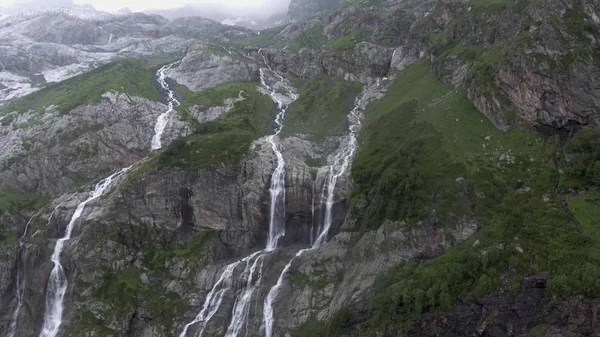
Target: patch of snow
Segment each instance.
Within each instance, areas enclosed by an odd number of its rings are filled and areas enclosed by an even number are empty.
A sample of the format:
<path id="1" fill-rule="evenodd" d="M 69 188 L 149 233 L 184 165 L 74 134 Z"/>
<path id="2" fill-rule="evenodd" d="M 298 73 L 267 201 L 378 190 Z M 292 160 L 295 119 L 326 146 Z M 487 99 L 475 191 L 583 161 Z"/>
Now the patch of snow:
<path id="1" fill-rule="evenodd" d="M 71 64 L 66 66 L 54 69 L 43 71 L 42 73 L 47 83 L 59 82 L 75 76 L 81 74 L 86 71 L 90 69 L 90 66 L 86 64 Z"/>
<path id="2" fill-rule="evenodd" d="M 0 84 L 2 88 L 0 91 L 0 101 L 6 101 L 15 98 L 20 97 L 39 90 L 39 88 L 33 86 L 28 78 L 16 75 L 12 73 L 5 71 L 0 71 Z"/>
<path id="3" fill-rule="evenodd" d="M 245 20 L 243 18 L 239 18 L 231 19 L 233 18 L 228 18 L 222 21 L 221 20 L 221 24 L 232 26 L 234 26 L 243 21 Z"/>

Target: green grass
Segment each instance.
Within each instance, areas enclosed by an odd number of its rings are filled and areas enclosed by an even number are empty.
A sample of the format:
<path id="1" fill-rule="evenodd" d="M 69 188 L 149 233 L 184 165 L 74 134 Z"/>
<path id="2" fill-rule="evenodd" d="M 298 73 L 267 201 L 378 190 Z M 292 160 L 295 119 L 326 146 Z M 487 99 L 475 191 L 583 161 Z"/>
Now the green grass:
<path id="1" fill-rule="evenodd" d="M 100 320 L 87 316 L 78 316 L 74 325 L 79 329 L 84 328 L 88 331 L 102 329 L 113 319 L 121 319 L 140 307 L 146 308 L 169 332 L 173 323 L 186 307 L 179 295 L 164 288 L 160 280 L 173 277 L 168 271 L 167 266 L 178 262 L 182 262 L 196 267 L 204 260 L 207 248 L 212 240 L 217 239 L 217 230 L 206 230 L 198 233 L 186 243 L 174 245 L 168 240 L 162 241 L 155 236 L 162 234 L 157 230 L 149 230 L 125 224 L 118 224 L 119 232 L 106 231 L 107 227 L 99 231 L 104 239 L 110 237 L 115 241 L 117 235 L 128 237 L 134 236 L 143 241 L 154 240 L 151 244 L 145 244 L 141 251 L 141 268 L 131 266 L 118 270 L 107 268 L 97 284 L 87 286 L 91 287 L 91 294 L 95 300 L 104 303 L 109 309 L 101 315 L 107 320 Z M 142 272 L 148 276 L 148 283 L 142 283 L 141 278 Z M 80 287 L 86 287 L 81 283 Z"/>
<path id="2" fill-rule="evenodd" d="M 398 75 L 385 98 L 369 105 L 369 117 L 365 123 L 352 173 L 356 184 L 351 211 L 359 217 L 362 230 L 373 230 L 390 221 L 408 228 L 425 225 L 419 221 L 429 218 L 435 209 L 439 226 L 448 229 L 464 218 L 475 220 L 481 225 L 480 231 L 464 243 L 449 249 L 438 259 L 403 264 L 378 281 L 375 293 L 379 294 L 372 303 L 377 314 L 370 322 L 372 329 L 379 331 L 403 330 L 424 311 L 446 310 L 457 300 L 487 295 L 499 289 L 501 274 L 508 278 L 511 291 L 519 291 L 522 278 L 547 272 L 555 275 L 563 275 L 566 282 L 550 287 L 555 294 L 561 294 L 557 289 L 568 289 L 568 293 L 599 297 L 600 287 L 592 279 L 600 273 L 600 260 L 597 227 L 598 198 L 589 197 L 583 205 L 580 199 L 568 199 L 578 221 L 574 221 L 562 206 L 559 188 L 560 175 L 555 160 L 561 145 L 556 137 L 544 138 L 533 132 L 517 131 L 501 132 L 482 116 L 468 100 L 464 91 L 439 83 L 425 61 L 419 61 Z"/>
<path id="3" fill-rule="evenodd" d="M 165 290 L 161 285 L 153 284 L 142 284 L 140 280 L 140 270 L 134 267 L 128 267 L 124 269 L 116 271 L 112 270 L 107 270 L 103 275 L 99 285 L 94 288 L 92 295 L 95 299 L 109 305 L 109 311 L 105 313 L 106 321 L 87 316 L 80 316 L 76 322 L 75 327 L 83 327 L 88 330 L 93 329 L 105 330 L 108 323 L 113 319 L 122 319 L 130 314 L 135 308 L 140 307 L 147 308 L 152 315 L 158 318 L 168 331 L 184 306 L 180 297 L 177 293 Z"/>
<path id="4" fill-rule="evenodd" d="M 8 246 L 12 246 L 18 243 L 19 239 L 17 234 L 15 233 L 3 233 L 1 234 L 0 235 L 0 243 Z"/>
<path id="5" fill-rule="evenodd" d="M 267 133 L 270 127 L 275 110 L 275 105 L 269 96 L 261 94 L 257 89 L 257 85 L 250 83 L 236 83 L 232 84 L 225 84 L 200 93 L 188 93 L 182 100 L 186 103 L 179 109 L 184 111 L 184 119 L 188 119 L 195 127 L 194 133 L 190 137 L 178 139 L 162 150 L 152 156 L 131 175 L 137 177 L 142 174 L 170 167 L 188 170 L 196 170 L 219 164 L 232 164 L 240 161 L 252 142 Z M 243 95 L 245 99 L 234 104 L 230 112 L 210 122 L 199 124 L 191 120 L 190 116 L 185 111 L 189 106 L 195 104 L 207 106 L 222 105 L 225 98 L 237 98 L 240 90 L 244 91 Z"/>
<path id="6" fill-rule="evenodd" d="M 179 258 L 194 258 L 195 260 L 199 260 L 203 258 L 205 253 L 204 249 L 208 243 L 212 240 L 217 238 L 218 232 L 214 230 L 205 230 L 196 235 L 185 247 L 178 249 L 174 250 L 173 255 Z"/>
<path id="7" fill-rule="evenodd" d="M 327 136 L 339 135 L 346 132 L 348 126 L 347 119 L 347 115 L 353 107 L 355 98 L 361 89 L 361 84 L 354 82 L 354 83 L 332 78 L 324 74 L 320 74 L 303 83 L 299 90 L 299 98 L 295 102 L 291 104 L 287 114 L 282 136 L 289 136 L 295 134 L 312 134 L 320 140 Z"/>
<path id="8" fill-rule="evenodd" d="M 137 96 L 147 98 L 154 101 L 160 101 L 161 95 L 157 88 L 155 72 L 159 65 L 164 64 L 168 60 L 156 59 L 154 60 L 125 60 L 103 66 L 84 74 L 47 87 L 39 91 L 26 96 L 0 109 L 0 116 L 14 111 L 23 112 L 32 110 L 39 114 L 44 113 L 45 108 L 53 105 L 57 106 L 61 113 L 66 113 L 81 105 L 98 103 L 105 92 L 116 91 L 126 93 L 131 96 Z"/>
<path id="9" fill-rule="evenodd" d="M 0 191 L 0 214 L 5 213 L 5 212 L 10 213 L 22 211 L 31 211 L 38 210 L 48 204 L 49 200 L 42 196 L 34 194 L 29 193 L 11 192 L 6 192 Z"/>
<path id="10" fill-rule="evenodd" d="M 177 85 L 175 90 L 181 102 L 181 106 L 177 109 L 180 111 L 187 111 L 191 107 L 195 105 L 204 108 L 220 106 L 224 105 L 223 100 L 230 98 L 237 99 L 242 90 L 244 93 L 256 91 L 256 83 L 248 82 L 249 83 L 238 82 L 222 84 L 216 87 L 207 89 L 200 92 L 193 92 L 183 85 Z"/>
<path id="11" fill-rule="evenodd" d="M 323 33 L 324 29 L 323 26 L 317 25 L 309 29 L 303 31 L 293 38 L 288 42 L 288 46 L 290 51 L 295 52 L 305 48 L 312 49 L 318 49 L 322 47 L 328 43 L 327 37 Z"/>
<path id="12" fill-rule="evenodd" d="M 567 159 L 563 164 L 563 169 L 565 173 L 562 178 L 561 183 L 561 187 L 565 189 L 572 188 L 584 188 L 590 185 L 600 185 L 600 128 L 585 128 L 579 132 L 576 136 L 568 141 L 564 148 L 564 151 Z"/>
<path id="13" fill-rule="evenodd" d="M 229 56 L 229 54 L 225 48 L 224 50 L 224 47 L 220 45 L 209 43 L 205 43 L 202 49 L 203 52 L 214 55 L 222 57 L 225 56 Z"/>
<path id="14" fill-rule="evenodd" d="M 366 40 L 368 35 L 366 31 L 362 30 L 357 30 L 349 34 L 333 40 L 328 43 L 328 48 L 335 52 L 339 52 L 351 50 L 359 43 Z"/>

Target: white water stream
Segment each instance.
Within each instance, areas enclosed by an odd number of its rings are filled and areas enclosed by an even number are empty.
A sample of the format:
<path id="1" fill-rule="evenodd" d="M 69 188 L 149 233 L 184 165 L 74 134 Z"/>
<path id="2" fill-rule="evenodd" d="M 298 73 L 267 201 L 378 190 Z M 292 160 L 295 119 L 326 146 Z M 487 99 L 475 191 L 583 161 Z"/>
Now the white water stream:
<path id="1" fill-rule="evenodd" d="M 22 264 L 23 262 L 23 255 L 25 252 L 25 243 L 26 237 L 29 231 L 29 228 L 32 222 L 40 213 L 39 211 L 38 213 L 31 217 L 27 223 L 25 227 L 24 232 L 19 239 L 19 245 L 17 253 L 17 275 L 16 292 L 17 306 L 13 314 L 11 322 L 9 326 L 7 337 L 13 337 L 15 336 L 19 313 L 23 305 L 25 286 L 25 275 Z M 54 210 L 50 217 L 51 218 L 54 213 Z"/>
<path id="2" fill-rule="evenodd" d="M 54 265 L 49 278 L 46 293 L 44 323 L 39 337 L 55 337 L 58 333 L 62 321 L 64 298 L 68 285 L 68 281 L 63 267 L 60 261 L 60 255 L 64 247 L 66 242 L 70 240 L 75 225 L 77 221 L 81 216 L 86 205 L 90 202 L 102 196 L 106 190 L 110 187 L 112 181 L 128 171 L 130 167 L 120 170 L 96 184 L 95 189 L 92 191 L 87 199 L 78 205 L 67 227 L 64 235 L 61 239 L 57 240 L 51 259 Z"/>
<path id="3" fill-rule="evenodd" d="M 62 323 L 64 307 L 64 298 L 68 285 L 68 281 L 63 267 L 60 261 L 60 256 L 67 241 L 71 239 L 72 233 L 77 221 L 81 216 L 87 204 L 96 199 L 102 196 L 111 185 L 113 181 L 127 172 L 132 166 L 122 169 L 97 183 L 93 191 L 91 191 L 88 198 L 78 205 L 69 223 L 66 228 L 64 236 L 57 241 L 51 259 L 54 265 L 48 281 L 46 293 L 44 321 L 39 337 L 56 337 Z M 169 115 L 173 110 L 175 106 L 179 106 L 180 103 L 174 98 L 174 94 L 167 84 L 165 71 L 171 68 L 175 63 L 172 63 L 161 68 L 157 73 L 158 81 L 162 88 L 168 92 L 168 110 L 159 116 L 156 123 L 154 135 L 152 139 L 152 150 L 160 149 L 162 147 L 161 138 L 167 123 Z"/>
<path id="4" fill-rule="evenodd" d="M 180 102 L 175 98 L 174 93 L 169 87 L 166 81 L 166 71 L 170 70 L 172 66 L 179 62 L 177 62 L 164 66 L 157 71 L 158 81 L 162 88 L 167 91 L 168 108 L 167 111 L 160 115 L 157 120 L 154 128 L 155 132 L 152 141 L 151 146 L 152 150 L 160 149 L 162 146 L 162 135 L 168 123 L 169 118 L 171 113 L 176 107 L 180 106 Z"/>
<path id="5" fill-rule="evenodd" d="M 259 251 L 252 254 L 241 260 L 235 262 L 226 266 L 206 298 L 202 309 L 192 322 L 186 324 L 182 332 L 178 337 L 185 337 L 192 326 L 198 324 L 198 328 L 194 336 L 201 337 L 207 324 L 219 309 L 223 299 L 224 294 L 232 289 L 234 272 L 237 267 L 243 263 L 246 264 L 246 269 L 252 259 L 263 252 Z"/>

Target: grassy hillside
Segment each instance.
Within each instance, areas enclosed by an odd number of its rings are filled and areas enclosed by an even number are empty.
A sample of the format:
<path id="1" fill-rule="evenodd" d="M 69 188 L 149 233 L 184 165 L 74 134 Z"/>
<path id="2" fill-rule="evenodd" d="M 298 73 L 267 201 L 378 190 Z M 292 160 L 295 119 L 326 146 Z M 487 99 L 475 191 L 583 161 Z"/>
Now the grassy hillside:
<path id="1" fill-rule="evenodd" d="M 435 260 L 401 265 L 380 280 L 372 306 L 375 313 L 370 326 L 377 331 L 392 331 L 405 328 L 424 311 L 447 310 L 456 300 L 488 295 L 502 288 L 501 276 L 509 280 L 509 291 L 518 291 L 523 277 L 548 272 L 555 276 L 549 283 L 550 292 L 559 295 L 581 294 L 594 298 L 600 297 L 600 285 L 596 281 L 600 273 L 600 236 L 598 214 L 600 200 L 594 195 L 566 197 L 570 209 L 565 209 L 562 204 L 565 197 L 559 187 L 561 177 L 557 163 L 562 162 L 561 147 L 556 137 L 545 138 L 533 132 L 511 131 L 504 133 L 494 128 L 471 104 L 463 91 L 438 82 L 425 61 L 419 61 L 398 76 L 385 98 L 371 105 L 353 170 L 353 177 L 357 185 L 352 201 L 354 214 L 359 215 L 361 230 L 377 229 L 386 221 L 392 221 L 395 226 L 417 227 L 435 211 L 442 226 L 449 229 L 463 219 L 471 219 L 480 224 L 481 229 L 473 238 L 451 249 Z"/>
<path id="2" fill-rule="evenodd" d="M 165 64 L 169 60 L 156 59 L 152 60 L 125 60 L 109 64 L 59 83 L 47 87 L 13 102 L 7 106 L 0 109 L 0 116 L 14 111 L 23 112 L 33 110 L 38 113 L 43 113 L 46 108 L 52 105 L 57 106 L 61 113 L 66 113 L 81 105 L 98 103 L 104 93 L 112 91 L 124 92 L 132 96 L 144 97 L 154 101 L 159 101 L 161 97 L 156 80 L 156 70 L 161 64 Z"/>
<path id="3" fill-rule="evenodd" d="M 348 129 L 347 116 L 348 111 L 352 109 L 356 95 L 361 91 L 361 84 L 348 82 L 338 79 L 334 79 L 324 74 L 320 74 L 303 83 L 299 90 L 299 98 L 295 102 L 291 104 L 287 113 L 285 125 L 282 133 L 283 137 L 297 133 L 311 134 L 320 139 L 326 136 L 343 134 Z"/>
<path id="4" fill-rule="evenodd" d="M 183 118 L 189 120 L 194 127 L 193 134 L 186 138 L 180 138 L 176 140 L 163 150 L 152 156 L 142 167 L 138 169 L 138 173 L 157 170 L 167 167 L 175 167 L 187 170 L 194 170 L 222 163 L 234 163 L 239 162 L 254 140 L 268 133 L 275 111 L 275 105 L 269 96 L 261 94 L 257 89 L 257 83 L 231 83 L 218 86 L 199 93 L 187 93 L 184 105 L 178 109 L 183 111 Z M 186 109 L 191 105 L 199 105 L 207 107 L 223 105 L 223 99 L 239 97 L 240 91 L 245 99 L 234 104 L 233 108 L 226 114 L 210 122 L 199 124 L 193 121 Z"/>

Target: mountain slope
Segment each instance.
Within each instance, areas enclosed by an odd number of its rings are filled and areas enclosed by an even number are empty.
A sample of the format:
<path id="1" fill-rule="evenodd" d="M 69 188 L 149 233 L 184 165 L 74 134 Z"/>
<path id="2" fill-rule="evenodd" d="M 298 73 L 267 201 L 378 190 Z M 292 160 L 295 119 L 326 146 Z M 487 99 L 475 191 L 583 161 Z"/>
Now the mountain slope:
<path id="1" fill-rule="evenodd" d="M 153 60 L 122 60 L 41 90 L 21 100 L 8 101 L 0 112 L 1 175 L 0 194 L 0 293 L 0 333 L 15 331 L 15 336 L 38 336 L 44 319 L 52 252 L 79 204 L 87 198 L 90 185 L 121 168 L 133 165 L 99 197 L 87 203 L 59 259 L 69 284 L 59 335 L 72 336 L 440 336 L 595 336 L 600 272 L 598 245 L 598 117 L 597 48 L 600 4 L 595 1 L 521 0 L 417 1 L 345 1 L 332 7 L 308 11 L 291 24 L 257 33 L 222 26 L 194 18 L 169 21 L 145 15 L 120 19 L 129 40 L 143 39 L 139 48 L 168 44 L 149 53 Z M 161 115 L 167 112 L 162 148 L 152 152 L 150 145 Z M 117 53 L 119 59 L 139 55 L 127 47 Z M 39 43 L 43 43 L 53 31 L 39 31 Z M 311 1 L 295 1 L 297 6 L 312 7 Z M 157 71 L 168 79 L 159 85 Z"/>

